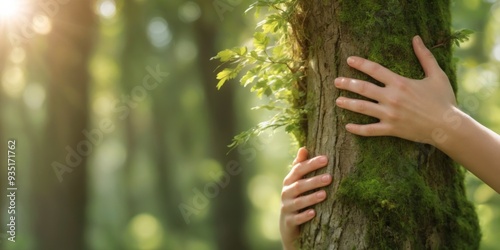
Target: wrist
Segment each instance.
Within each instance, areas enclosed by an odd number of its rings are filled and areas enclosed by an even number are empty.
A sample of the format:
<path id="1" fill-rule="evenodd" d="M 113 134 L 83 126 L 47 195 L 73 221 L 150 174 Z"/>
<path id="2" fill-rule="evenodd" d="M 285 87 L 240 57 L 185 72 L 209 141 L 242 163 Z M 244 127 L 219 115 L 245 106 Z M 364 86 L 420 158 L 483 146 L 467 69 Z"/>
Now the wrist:
<path id="1" fill-rule="evenodd" d="M 431 132 L 432 145 L 442 150 L 447 148 L 451 144 L 452 146 L 454 138 L 456 138 L 459 133 L 460 127 L 471 118 L 465 113 L 458 108 L 454 106 L 445 111 L 434 127 Z"/>
<path id="2" fill-rule="evenodd" d="M 282 240 L 282 244 L 283 250 L 296 250 L 297 248 L 295 242 L 295 241 L 286 240 Z"/>

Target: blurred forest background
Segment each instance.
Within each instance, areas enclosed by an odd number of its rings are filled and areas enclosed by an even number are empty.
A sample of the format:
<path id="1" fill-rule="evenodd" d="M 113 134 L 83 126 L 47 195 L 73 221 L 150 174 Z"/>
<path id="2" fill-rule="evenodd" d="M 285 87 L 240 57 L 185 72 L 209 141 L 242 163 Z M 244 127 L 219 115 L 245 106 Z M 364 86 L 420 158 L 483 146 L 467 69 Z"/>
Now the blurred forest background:
<path id="1" fill-rule="evenodd" d="M 0 172 L 1 204 L 0 248 L 12 250 L 43 249 L 187 249 L 191 250 L 232 249 L 281 249 L 278 225 L 281 184 L 297 149 L 283 131 L 278 130 L 272 135 L 264 135 L 228 153 L 228 146 L 233 136 L 273 114 L 265 111 L 251 111 L 260 101 L 235 82 L 217 91 L 215 75 L 218 63 L 210 60 L 220 50 L 250 43 L 257 21 L 252 12 L 243 14 L 253 0 L 24 0 L 0 1 L 0 161 L 6 163 L 7 139 L 17 139 L 17 231 L 15 244 L 7 240 L 8 206 L 6 196 L 7 180 L 5 163 Z M 462 109 L 496 132 L 500 132 L 500 0 L 455 0 L 452 9 L 455 29 L 469 28 L 476 32 L 456 51 L 460 88 L 458 98 Z M 483 233 L 482 249 L 497 249 L 500 244 L 500 195 L 468 173 L 466 183 L 469 197 L 476 205 Z"/>

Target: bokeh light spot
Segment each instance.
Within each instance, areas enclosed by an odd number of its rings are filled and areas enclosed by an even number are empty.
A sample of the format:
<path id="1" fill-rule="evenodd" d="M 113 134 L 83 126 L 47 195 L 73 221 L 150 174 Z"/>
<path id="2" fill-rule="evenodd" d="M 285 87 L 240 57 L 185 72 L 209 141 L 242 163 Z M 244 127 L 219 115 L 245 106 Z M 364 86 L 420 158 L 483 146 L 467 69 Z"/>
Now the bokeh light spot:
<path id="1" fill-rule="evenodd" d="M 137 247 L 136 249 L 159 249 L 162 243 L 162 239 L 163 231 L 162 227 L 158 220 L 153 216 L 149 214 L 144 213 L 136 216 L 131 220 L 129 227 L 129 231 L 131 235 L 131 239 Z"/>
<path id="2" fill-rule="evenodd" d="M 101 2 L 98 7 L 98 11 L 99 15 L 105 18 L 109 19 L 113 18 L 116 14 L 116 3 L 112 0 L 105 0 Z"/>
<path id="3" fill-rule="evenodd" d="M 280 206 L 279 194 L 275 188 L 275 187 L 280 185 L 279 182 L 273 180 L 270 176 L 262 175 L 258 175 L 251 179 L 248 185 L 248 194 L 253 205 L 265 211 L 271 208 Z"/>
<path id="4" fill-rule="evenodd" d="M 168 24 L 165 19 L 164 19 L 160 17 L 156 17 L 152 18 L 148 25 L 147 31 L 148 37 L 153 46 L 160 48 L 166 47 L 171 41 L 172 39 L 172 35 L 168 26 Z"/>
<path id="5" fill-rule="evenodd" d="M 180 20 L 187 23 L 193 22 L 197 20 L 198 20 L 201 15 L 201 11 L 199 6 L 196 2 L 189 1 L 185 3 L 179 8 L 179 12 L 178 12 Z"/>
<path id="6" fill-rule="evenodd" d="M 197 57 L 198 53 L 198 50 L 195 44 L 190 40 L 182 40 L 184 41 L 175 44 L 176 49 L 175 50 L 175 54 L 176 58 L 179 62 L 188 63 L 190 62 Z"/>
<path id="7" fill-rule="evenodd" d="M 24 89 L 25 85 L 25 80 L 23 71 L 18 67 L 10 67 L 5 69 L 2 79 L 2 85 L 4 92 L 8 95 L 12 97 L 19 97 L 22 93 Z"/>
<path id="8" fill-rule="evenodd" d="M 37 83 L 32 83 L 27 85 L 24 91 L 23 95 L 23 99 L 25 103 L 30 109 L 37 110 L 41 108 L 44 102 L 46 97 L 46 93 L 45 90 L 41 84 Z"/>
<path id="9" fill-rule="evenodd" d="M 37 15 L 33 17 L 33 28 L 35 31 L 36 32 L 43 35 L 50 33 L 50 32 L 52 29 L 52 24 L 49 18 L 45 15 Z"/>

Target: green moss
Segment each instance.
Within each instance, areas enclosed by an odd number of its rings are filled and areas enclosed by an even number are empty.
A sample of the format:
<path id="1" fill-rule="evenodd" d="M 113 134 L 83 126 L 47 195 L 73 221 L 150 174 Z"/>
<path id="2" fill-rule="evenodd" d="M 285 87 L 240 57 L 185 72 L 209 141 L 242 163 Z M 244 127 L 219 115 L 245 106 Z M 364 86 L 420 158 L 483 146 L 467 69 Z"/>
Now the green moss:
<path id="1" fill-rule="evenodd" d="M 339 198 L 346 202 L 362 209 L 370 221 L 368 231 L 368 249 L 400 249 L 406 242 L 410 242 L 414 249 L 426 249 L 434 245 L 441 249 L 477 249 L 480 241 L 480 230 L 474 208 L 465 196 L 463 183 L 464 177 L 462 169 L 451 161 L 447 156 L 436 150 L 430 150 L 422 145 L 394 138 L 357 138 L 360 158 L 357 167 L 357 171 L 343 182 L 338 192 Z M 370 42 L 366 51 L 361 51 L 360 55 L 381 64 L 397 73 L 410 78 L 422 78 L 424 74 L 414 54 L 410 41 L 414 35 L 420 35 L 429 48 L 450 35 L 450 24 L 449 1 L 383 1 L 361 0 L 359 1 L 342 1 L 340 18 L 343 31 Z M 433 52 L 440 65 L 449 77 L 454 89 L 456 90 L 456 77 L 452 60 L 450 44 L 434 49 Z M 373 118 L 350 113 L 346 122 L 365 123 L 375 122 Z M 430 233 L 421 230 L 432 227 L 435 233 L 439 234 L 444 242 L 428 242 L 427 237 Z M 375 82 L 375 80 L 357 72 L 353 72 L 353 76 Z M 406 8 L 406 4 L 411 4 L 413 8 Z M 421 155 L 425 160 L 420 162 Z"/>

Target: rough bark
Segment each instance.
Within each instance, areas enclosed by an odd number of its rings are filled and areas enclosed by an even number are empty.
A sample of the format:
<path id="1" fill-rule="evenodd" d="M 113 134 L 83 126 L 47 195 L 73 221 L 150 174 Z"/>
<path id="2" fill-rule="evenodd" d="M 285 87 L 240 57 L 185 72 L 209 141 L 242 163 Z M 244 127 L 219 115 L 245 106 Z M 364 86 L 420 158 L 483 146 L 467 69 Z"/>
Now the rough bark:
<path id="1" fill-rule="evenodd" d="M 307 63 L 305 82 L 307 87 L 307 103 L 311 109 L 308 117 L 306 145 L 313 156 L 321 154 L 327 155 L 330 160 L 327 167 L 314 175 L 328 171 L 335 177 L 332 184 L 326 188 L 328 199 L 315 207 L 318 216 L 302 227 L 300 242 L 302 249 L 478 249 L 480 238 L 478 222 L 473 206 L 466 200 L 463 183 L 463 171 L 444 154 L 429 145 L 411 142 L 391 137 L 361 138 L 348 133 L 344 128 L 348 122 L 371 123 L 377 120 L 337 108 L 335 104 L 336 97 L 354 95 L 337 89 L 333 85 L 334 79 L 339 76 L 358 78 L 377 82 L 350 68 L 345 62 L 348 56 L 357 55 L 378 62 L 399 74 L 413 78 L 423 78 L 423 72 L 412 50 L 411 42 L 412 36 L 420 34 L 428 46 L 445 44 L 433 50 L 442 68 L 448 75 L 455 89 L 455 77 L 451 54 L 449 1 L 367 0 L 360 1 L 315 0 L 311 1 L 299 1 L 294 29 L 303 57 Z"/>

